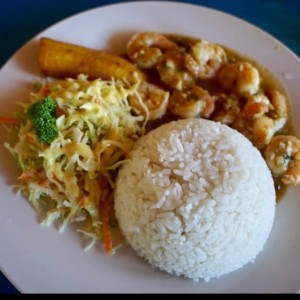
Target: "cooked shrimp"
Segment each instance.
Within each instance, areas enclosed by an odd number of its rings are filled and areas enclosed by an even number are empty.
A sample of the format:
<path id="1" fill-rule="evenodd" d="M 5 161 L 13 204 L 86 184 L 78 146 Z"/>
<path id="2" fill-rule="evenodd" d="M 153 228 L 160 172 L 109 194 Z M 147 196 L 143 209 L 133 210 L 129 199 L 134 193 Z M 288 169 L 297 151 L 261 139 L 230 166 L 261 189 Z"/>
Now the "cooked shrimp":
<path id="1" fill-rule="evenodd" d="M 191 86 L 195 84 L 195 79 L 190 72 L 186 69 L 185 62 L 185 52 L 178 49 L 174 50 L 170 50 L 165 53 L 162 58 L 160 62 L 158 63 L 157 68 L 160 78 L 168 87 L 180 90 L 182 90 Z"/>
<path id="2" fill-rule="evenodd" d="M 155 67 L 164 52 L 177 47 L 177 45 L 173 42 L 163 35 L 155 32 L 141 32 L 143 33 L 138 33 L 132 36 L 127 45 L 127 54 L 130 60 L 134 63 L 141 68 L 147 69 Z"/>
<path id="3" fill-rule="evenodd" d="M 219 84 L 227 91 L 229 92 L 241 94 L 248 94 L 252 95 L 258 92 L 260 83 L 260 76 L 258 70 L 248 62 L 235 62 L 237 63 L 228 64 L 222 67 L 217 76 Z"/>
<path id="4" fill-rule="evenodd" d="M 170 98 L 169 107 L 168 107 L 172 114 L 181 118 L 186 119 L 184 118 L 203 117 L 208 118 L 214 110 L 214 101 L 208 92 L 202 88 L 198 86 L 194 86 L 186 91 L 175 90 L 172 94 Z"/>
<path id="5" fill-rule="evenodd" d="M 252 119 L 252 125 L 250 120 L 250 128 L 244 130 L 240 132 L 246 135 L 245 136 L 249 138 L 253 144 L 255 146 L 260 150 L 264 148 L 270 141 L 274 135 L 276 131 L 275 132 L 274 122 L 272 119 L 264 115 L 260 117 Z"/>
<path id="6" fill-rule="evenodd" d="M 200 39 L 195 37 L 182 35 L 170 34 L 165 35 L 179 47 L 184 49 L 187 51 L 195 44 L 200 41 Z"/>
<path id="7" fill-rule="evenodd" d="M 244 110 L 247 116 L 254 117 L 256 118 L 265 115 L 272 119 L 274 121 L 275 131 L 276 132 L 281 129 L 285 125 L 287 118 L 287 100 L 278 90 L 272 89 L 265 94 L 259 93 L 255 95 L 247 97 L 247 103 Z"/>
<path id="8" fill-rule="evenodd" d="M 219 93 L 214 95 L 213 96 L 213 97 L 215 101 L 215 107 L 214 111 L 210 117 L 213 120 L 228 125 L 232 124 L 240 112 L 241 109 L 240 104 L 241 100 L 236 96 L 237 95 L 231 94 L 228 95 L 223 93 Z"/>
<path id="9" fill-rule="evenodd" d="M 249 96 L 244 98 L 246 102 L 245 106 L 244 107 L 240 116 L 246 119 L 257 119 L 261 117 L 267 113 L 269 111 L 271 103 L 267 96 L 261 93 L 257 93 L 259 94 Z"/>
<path id="10" fill-rule="evenodd" d="M 274 120 L 275 132 L 276 132 L 283 128 L 283 127 L 286 123 L 287 119 L 287 114 L 288 110 L 287 105 L 287 101 L 284 95 L 279 92 L 278 90 L 273 89 L 269 91 L 268 90 L 267 95 L 270 101 L 270 108 L 267 114 L 268 116 Z"/>
<path id="11" fill-rule="evenodd" d="M 274 177 L 279 177 L 282 182 L 286 185 L 290 185 L 291 184 L 296 185 L 300 183 L 300 140 L 293 136 L 287 135 L 278 135 L 273 137 L 269 144 L 267 146 L 264 152 L 264 156 L 268 166 L 270 169 Z"/>
<path id="12" fill-rule="evenodd" d="M 259 149 L 263 149 L 270 141 L 276 132 L 283 128 L 287 119 L 287 106 L 285 97 L 277 90 L 271 90 L 266 95 L 262 94 L 257 94 L 253 96 L 248 96 L 246 104 L 241 113 L 237 117 L 233 123 L 232 126 L 251 140 L 254 145 Z"/>
<path id="13" fill-rule="evenodd" d="M 186 56 L 186 67 L 196 78 L 207 79 L 215 77 L 217 73 L 223 64 L 227 62 L 227 56 L 223 48 L 217 45 L 204 40 L 198 42 L 191 47 L 190 52 Z"/>
<path id="14" fill-rule="evenodd" d="M 137 113 L 143 115 L 150 120 L 154 120 L 160 118 L 166 113 L 169 101 L 169 92 L 165 91 L 154 85 L 146 82 L 142 82 L 137 89 L 137 93 L 129 97 L 129 101 L 130 105 L 134 108 Z"/>

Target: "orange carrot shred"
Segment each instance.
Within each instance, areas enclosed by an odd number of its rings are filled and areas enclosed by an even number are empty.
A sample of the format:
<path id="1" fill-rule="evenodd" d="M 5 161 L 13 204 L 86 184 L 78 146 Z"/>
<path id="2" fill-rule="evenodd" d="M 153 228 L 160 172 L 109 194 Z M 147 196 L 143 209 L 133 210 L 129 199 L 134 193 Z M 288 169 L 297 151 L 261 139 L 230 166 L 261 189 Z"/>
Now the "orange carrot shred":
<path id="1" fill-rule="evenodd" d="M 36 175 L 32 173 L 25 171 L 18 177 L 18 179 L 26 181 L 27 180 L 34 180 L 36 179 Z"/>
<path id="2" fill-rule="evenodd" d="M 100 211 L 100 216 L 102 223 L 102 231 L 103 235 L 104 247 L 106 254 L 110 256 L 113 254 L 112 243 L 112 238 L 109 223 L 110 197 L 111 199 L 112 191 L 109 189 L 107 189 L 108 183 L 107 178 L 104 176 L 100 176 L 98 181 L 99 187 L 102 193 L 102 195 L 100 199 L 100 203 L 99 207 Z"/>
<path id="3" fill-rule="evenodd" d="M 17 118 L 9 117 L 4 117 L 0 116 L 0 123 L 15 124 L 19 125 L 20 122 L 19 121 Z"/>
<path id="4" fill-rule="evenodd" d="M 40 184 L 42 187 L 46 187 L 48 182 L 48 180 L 46 179 L 42 181 L 41 180 Z"/>
<path id="5" fill-rule="evenodd" d="M 34 139 L 32 135 L 31 134 L 27 134 L 26 139 L 26 141 L 30 142 L 28 143 L 33 143 L 34 141 Z"/>
<path id="6" fill-rule="evenodd" d="M 65 114 L 66 113 L 62 110 L 63 109 L 57 108 L 55 113 L 57 117 L 58 117 Z"/>
<path id="7" fill-rule="evenodd" d="M 41 89 L 40 92 L 42 96 L 48 96 L 50 92 L 49 86 L 48 85 L 44 85 Z"/>
<path id="8" fill-rule="evenodd" d="M 109 209 L 110 209 L 109 205 L 110 199 L 109 195 L 106 195 L 100 202 L 100 213 L 102 224 L 103 238 L 104 242 L 104 246 L 106 254 L 110 256 L 113 254 L 112 245 L 112 238 L 109 226 Z"/>
<path id="9" fill-rule="evenodd" d="M 100 190 L 103 191 L 107 184 L 107 180 L 105 176 L 100 176 L 99 178 L 99 182 L 98 180 Z"/>

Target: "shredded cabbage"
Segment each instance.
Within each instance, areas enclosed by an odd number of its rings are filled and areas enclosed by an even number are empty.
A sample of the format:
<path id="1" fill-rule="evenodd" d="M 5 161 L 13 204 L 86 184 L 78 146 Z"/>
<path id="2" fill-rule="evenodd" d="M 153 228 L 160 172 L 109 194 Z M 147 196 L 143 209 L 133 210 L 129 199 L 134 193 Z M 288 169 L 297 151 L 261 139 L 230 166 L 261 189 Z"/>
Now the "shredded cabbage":
<path id="1" fill-rule="evenodd" d="M 20 118 L 21 122 L 16 133 L 17 137 L 16 142 L 4 144 L 16 158 L 22 170 L 20 189 L 30 202 L 37 210 L 45 212 L 42 224 L 47 225 L 59 222 L 61 231 L 71 222 L 85 224 L 77 229 L 91 239 L 88 249 L 98 240 L 102 240 L 102 223 L 99 208 L 99 202 L 102 196 L 112 192 L 115 185 L 115 179 L 116 171 L 125 160 L 128 153 L 137 139 L 144 134 L 145 121 L 143 116 L 134 115 L 127 99 L 131 95 L 137 93 L 138 84 L 127 86 L 122 82 L 97 80 L 89 81 L 86 75 L 81 75 L 76 79 L 69 79 L 45 82 L 38 91 L 30 94 L 30 102 L 21 104 L 23 108 Z M 56 121 L 58 136 L 49 144 L 41 143 L 35 133 L 33 126 L 26 116 L 26 112 L 29 105 L 45 97 L 50 96 L 57 102 L 59 115 Z"/>

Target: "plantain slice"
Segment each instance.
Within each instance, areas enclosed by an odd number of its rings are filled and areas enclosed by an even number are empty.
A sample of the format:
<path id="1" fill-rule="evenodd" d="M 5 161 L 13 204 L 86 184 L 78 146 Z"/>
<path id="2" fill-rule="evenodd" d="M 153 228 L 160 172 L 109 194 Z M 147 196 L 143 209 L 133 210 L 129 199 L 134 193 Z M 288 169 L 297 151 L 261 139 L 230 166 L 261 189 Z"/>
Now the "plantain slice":
<path id="1" fill-rule="evenodd" d="M 41 70 L 45 75 L 58 78 L 76 77 L 80 74 L 88 75 L 89 78 L 101 78 L 105 80 L 117 79 L 122 80 L 131 84 L 145 80 L 145 74 L 132 64 L 126 60 L 118 56 L 101 51 L 91 49 L 81 46 L 59 41 L 44 37 L 40 38 L 39 51 L 39 62 Z"/>

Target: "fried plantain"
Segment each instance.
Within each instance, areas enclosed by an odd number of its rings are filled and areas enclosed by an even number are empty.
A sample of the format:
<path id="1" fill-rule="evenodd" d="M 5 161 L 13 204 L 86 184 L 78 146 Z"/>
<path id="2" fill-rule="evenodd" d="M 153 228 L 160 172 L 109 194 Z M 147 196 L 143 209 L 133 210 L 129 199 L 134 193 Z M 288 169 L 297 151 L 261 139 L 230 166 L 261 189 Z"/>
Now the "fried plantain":
<path id="1" fill-rule="evenodd" d="M 109 80 L 113 79 L 122 80 L 132 84 L 137 82 L 145 80 L 145 74 L 143 73 L 136 67 L 125 59 L 116 55 L 110 54 L 103 51 L 99 51 L 73 44 L 59 41 L 44 37 L 40 38 L 39 57 L 39 62 L 41 70 L 45 75 L 58 78 L 76 77 L 80 74 L 88 75 L 89 78 L 101 78 L 105 80 Z"/>

